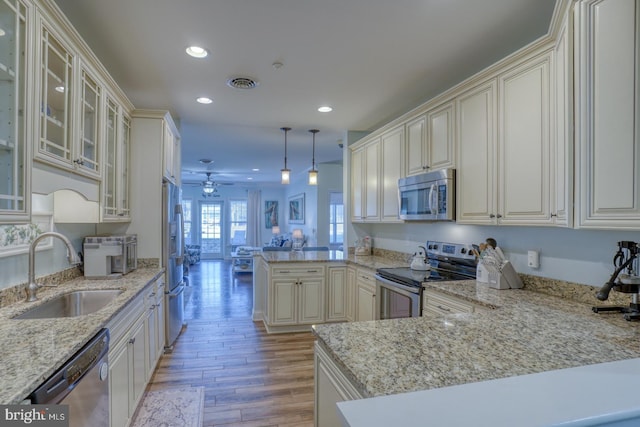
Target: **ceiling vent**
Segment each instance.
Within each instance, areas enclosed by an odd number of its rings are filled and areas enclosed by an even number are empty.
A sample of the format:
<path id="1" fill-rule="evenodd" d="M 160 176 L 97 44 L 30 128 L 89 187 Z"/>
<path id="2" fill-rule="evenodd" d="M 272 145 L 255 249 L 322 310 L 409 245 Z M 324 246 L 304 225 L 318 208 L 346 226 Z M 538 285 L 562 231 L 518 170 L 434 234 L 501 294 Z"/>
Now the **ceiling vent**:
<path id="1" fill-rule="evenodd" d="M 227 86 L 238 89 L 253 89 L 258 85 L 258 81 L 254 79 L 247 77 L 232 77 L 227 80 Z"/>

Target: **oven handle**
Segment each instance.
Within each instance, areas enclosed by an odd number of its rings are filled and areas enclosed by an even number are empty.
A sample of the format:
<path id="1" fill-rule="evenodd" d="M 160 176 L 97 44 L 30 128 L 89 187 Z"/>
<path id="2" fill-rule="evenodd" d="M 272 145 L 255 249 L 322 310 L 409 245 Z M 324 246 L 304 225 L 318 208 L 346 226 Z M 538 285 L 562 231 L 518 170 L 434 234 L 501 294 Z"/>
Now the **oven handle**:
<path id="1" fill-rule="evenodd" d="M 379 286 L 383 287 L 407 296 L 415 295 L 420 293 L 422 287 L 417 288 L 415 287 L 410 287 L 387 279 L 380 276 L 376 274 L 375 277 L 377 282 L 379 282 Z"/>

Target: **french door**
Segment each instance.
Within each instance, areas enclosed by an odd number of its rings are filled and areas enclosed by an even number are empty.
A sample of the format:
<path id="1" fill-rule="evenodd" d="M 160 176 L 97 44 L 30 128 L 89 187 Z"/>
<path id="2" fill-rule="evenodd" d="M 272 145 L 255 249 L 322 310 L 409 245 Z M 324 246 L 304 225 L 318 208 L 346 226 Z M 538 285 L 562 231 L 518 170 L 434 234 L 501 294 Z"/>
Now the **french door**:
<path id="1" fill-rule="evenodd" d="M 223 258 L 224 239 L 223 202 L 217 201 L 211 202 L 207 201 L 200 202 L 200 226 L 201 258 Z"/>

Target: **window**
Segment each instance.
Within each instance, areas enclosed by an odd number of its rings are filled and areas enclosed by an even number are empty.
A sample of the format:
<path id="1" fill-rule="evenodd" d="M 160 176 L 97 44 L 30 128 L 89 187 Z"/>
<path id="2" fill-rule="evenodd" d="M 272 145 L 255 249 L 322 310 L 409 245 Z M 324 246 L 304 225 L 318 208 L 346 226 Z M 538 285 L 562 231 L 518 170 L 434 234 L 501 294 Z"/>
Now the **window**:
<path id="1" fill-rule="evenodd" d="M 184 226 L 184 244 L 187 245 L 196 244 L 192 240 L 192 200 L 188 199 L 183 199 L 182 203 Z"/>
<path id="2" fill-rule="evenodd" d="M 343 243 L 344 229 L 344 209 L 342 193 L 336 193 L 330 193 L 330 222 L 329 226 L 330 244 L 335 246 L 339 246 Z"/>
<path id="3" fill-rule="evenodd" d="M 232 247 L 238 246 L 246 244 L 247 216 L 247 200 L 232 200 L 229 202 L 230 214 L 230 239 Z"/>

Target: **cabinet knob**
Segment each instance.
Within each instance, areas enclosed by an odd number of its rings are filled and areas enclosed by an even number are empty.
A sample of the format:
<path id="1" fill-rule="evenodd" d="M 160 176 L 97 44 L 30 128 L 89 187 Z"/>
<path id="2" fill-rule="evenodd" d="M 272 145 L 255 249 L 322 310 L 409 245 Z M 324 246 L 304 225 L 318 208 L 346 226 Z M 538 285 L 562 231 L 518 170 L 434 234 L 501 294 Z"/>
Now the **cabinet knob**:
<path id="1" fill-rule="evenodd" d="M 131 339 L 127 342 L 130 344 L 134 344 L 135 342 L 135 336 L 134 338 L 129 338 Z"/>
<path id="2" fill-rule="evenodd" d="M 499 214 L 498 213 L 497 218 L 502 218 L 502 216 L 503 215 Z"/>
<path id="3" fill-rule="evenodd" d="M 549 216 L 553 217 L 557 217 L 558 216 L 557 213 L 553 213 Z"/>
<path id="4" fill-rule="evenodd" d="M 492 212 L 489 216 L 491 218 L 495 218 L 495 216 Z"/>

